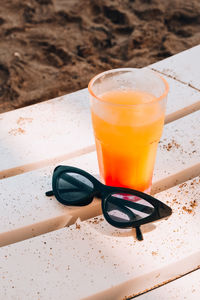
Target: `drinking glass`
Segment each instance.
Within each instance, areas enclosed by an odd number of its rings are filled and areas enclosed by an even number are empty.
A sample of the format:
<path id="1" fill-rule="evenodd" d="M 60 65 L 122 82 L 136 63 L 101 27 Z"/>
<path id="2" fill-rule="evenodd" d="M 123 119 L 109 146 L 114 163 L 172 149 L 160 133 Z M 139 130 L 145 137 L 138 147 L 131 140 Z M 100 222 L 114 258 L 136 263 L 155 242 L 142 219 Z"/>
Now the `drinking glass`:
<path id="1" fill-rule="evenodd" d="M 107 185 L 130 188 L 149 193 L 151 188 L 154 167 L 158 143 L 162 134 L 167 96 L 169 88 L 165 79 L 150 69 L 123 68 L 106 71 L 96 76 L 89 82 L 88 88 L 90 95 L 90 103 L 93 128 L 95 139 L 101 181 Z"/>

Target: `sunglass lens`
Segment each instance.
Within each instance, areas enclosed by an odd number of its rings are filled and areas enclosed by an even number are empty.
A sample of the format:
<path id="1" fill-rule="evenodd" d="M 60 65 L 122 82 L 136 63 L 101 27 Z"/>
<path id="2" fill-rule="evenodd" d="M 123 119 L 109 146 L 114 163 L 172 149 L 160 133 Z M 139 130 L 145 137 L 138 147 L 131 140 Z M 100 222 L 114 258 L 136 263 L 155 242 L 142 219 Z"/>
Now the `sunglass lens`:
<path id="1" fill-rule="evenodd" d="M 62 172 L 57 180 L 57 190 L 59 194 L 63 201 L 69 202 L 76 203 L 84 199 L 90 198 L 92 192 L 94 187 L 93 188 L 93 183 L 88 179 L 82 175 L 77 173 L 71 172 Z"/>
<path id="2" fill-rule="evenodd" d="M 132 222 L 140 220 L 145 218 L 149 216 L 153 213 L 154 209 L 154 208 L 148 201 L 127 193 L 117 193 L 110 195 L 107 199 L 105 206 L 105 209 L 110 219 L 115 222 L 119 223 L 119 225 L 125 226 L 129 224 Z"/>

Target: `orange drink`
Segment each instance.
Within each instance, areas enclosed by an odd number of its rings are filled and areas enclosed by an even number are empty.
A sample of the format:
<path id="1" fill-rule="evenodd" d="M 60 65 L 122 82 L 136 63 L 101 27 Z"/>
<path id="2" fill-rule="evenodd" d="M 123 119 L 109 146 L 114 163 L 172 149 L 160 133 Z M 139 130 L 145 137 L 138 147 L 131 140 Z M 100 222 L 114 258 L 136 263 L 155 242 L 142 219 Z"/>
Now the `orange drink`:
<path id="1" fill-rule="evenodd" d="M 118 69 L 102 73 L 92 80 L 89 85 L 89 90 L 91 94 L 91 111 L 100 173 L 102 179 L 106 185 L 126 187 L 148 192 L 150 191 L 156 155 L 157 146 L 161 136 L 164 122 L 165 103 L 168 87 L 165 81 L 151 71 L 135 69 Z M 158 91 L 162 92 L 160 98 Z M 145 83 L 149 75 L 149 81 Z M 152 82 L 152 76 L 155 81 Z M 101 82 L 97 83 L 98 79 Z"/>

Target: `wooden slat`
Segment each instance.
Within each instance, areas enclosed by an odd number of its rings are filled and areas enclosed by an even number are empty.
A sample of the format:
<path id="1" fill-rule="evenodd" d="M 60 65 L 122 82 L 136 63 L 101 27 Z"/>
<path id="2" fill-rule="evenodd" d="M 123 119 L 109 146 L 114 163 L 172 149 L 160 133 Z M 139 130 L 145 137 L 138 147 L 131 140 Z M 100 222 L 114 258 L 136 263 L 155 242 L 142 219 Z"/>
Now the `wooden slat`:
<path id="1" fill-rule="evenodd" d="M 168 123 L 198 110 L 200 110 L 200 91 L 190 88 L 186 85 L 164 75 L 162 75 L 167 81 L 169 85 L 169 92 L 167 104 L 166 111 L 165 123 Z"/>
<path id="2" fill-rule="evenodd" d="M 200 45 L 197 46 L 192 48 L 188 50 L 182 52 L 178 54 L 156 63 L 151 65 L 150 67 L 158 71 L 184 83 L 200 91 Z"/>
<path id="3" fill-rule="evenodd" d="M 168 220 L 164 220 L 142 226 L 142 230 L 144 234 L 144 241 L 140 242 L 135 239 L 135 230 L 121 230 L 111 227 L 101 216 L 66 228 L 55 231 L 39 237 L 1 248 L 0 255 L 3 259 L 1 263 L 0 289 L 2 298 L 11 299 L 17 295 L 18 299 L 65 299 L 88 299 L 97 300 L 104 299 L 117 300 L 126 299 L 174 279 L 198 267 L 200 259 L 200 207 L 199 203 L 200 187 L 200 176 L 182 185 L 174 187 L 157 195 L 160 200 L 170 205 L 173 210 L 173 214 Z"/>
<path id="4" fill-rule="evenodd" d="M 94 142 L 90 117 L 89 103 L 87 90 L 85 89 L 74 93 L 45 102 L 8 112 L 0 115 L 0 159 L 1 163 L 0 170 L 0 178 L 11 176 L 47 165 L 53 162 L 60 161 L 94 150 L 94 146 L 91 148 Z"/>
<path id="5" fill-rule="evenodd" d="M 165 125 L 163 135 L 159 144 L 158 152 L 156 161 L 153 181 L 154 183 L 152 191 L 154 193 L 158 192 L 194 177 L 200 174 L 200 111 L 196 112 L 188 115 L 178 120 Z"/>
<path id="6" fill-rule="evenodd" d="M 2 204 L 0 207 L 0 215 L 1 219 L 0 230 L 0 245 L 4 245 L 53 230 L 74 223 L 79 216 L 83 220 L 90 218 L 101 213 L 100 201 L 96 200 L 89 206 L 76 208 L 63 206 L 56 201 L 54 197 L 50 198 L 45 197 L 45 192 L 51 188 L 51 178 L 54 165 L 49 167 L 4 179 L 0 181 L 0 193 Z M 200 174 L 200 111 L 199 111 L 171 123 L 165 125 L 163 137 L 158 150 L 152 189 L 153 193 L 166 189 L 177 184 Z M 95 175 L 98 175 L 98 169 L 96 153 L 92 152 L 61 163 L 79 167 Z"/>
<path id="7" fill-rule="evenodd" d="M 192 272 L 188 274 L 161 287 L 137 297 L 137 300 L 161 300 L 159 299 L 166 300 L 177 300 L 181 299 L 188 300 L 196 300 L 200 299 L 200 271 L 199 269 L 197 270 Z"/>

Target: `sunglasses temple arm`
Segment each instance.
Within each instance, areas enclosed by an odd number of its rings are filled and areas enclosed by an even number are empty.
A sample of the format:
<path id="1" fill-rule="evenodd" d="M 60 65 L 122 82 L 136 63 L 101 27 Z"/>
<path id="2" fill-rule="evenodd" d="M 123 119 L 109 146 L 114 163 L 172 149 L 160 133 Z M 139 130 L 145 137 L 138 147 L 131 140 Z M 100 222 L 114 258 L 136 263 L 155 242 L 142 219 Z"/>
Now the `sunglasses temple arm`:
<path id="1" fill-rule="evenodd" d="M 137 226 L 136 229 L 136 236 L 139 241 L 142 241 L 143 240 L 143 236 L 141 230 L 139 226 Z"/>
<path id="2" fill-rule="evenodd" d="M 52 191 L 48 191 L 44 194 L 49 197 L 54 195 L 53 191 L 51 190 Z"/>

